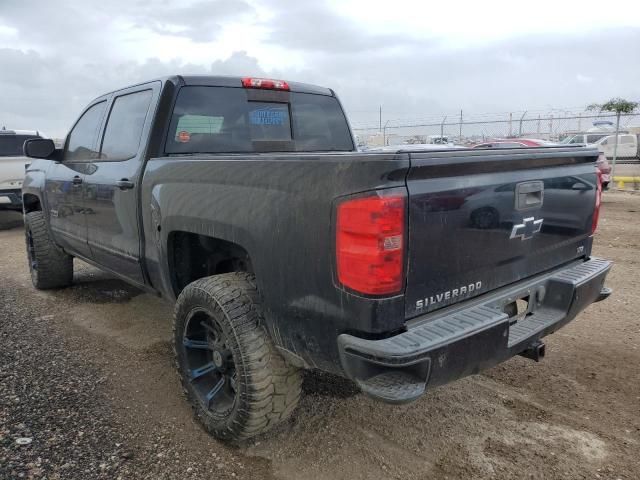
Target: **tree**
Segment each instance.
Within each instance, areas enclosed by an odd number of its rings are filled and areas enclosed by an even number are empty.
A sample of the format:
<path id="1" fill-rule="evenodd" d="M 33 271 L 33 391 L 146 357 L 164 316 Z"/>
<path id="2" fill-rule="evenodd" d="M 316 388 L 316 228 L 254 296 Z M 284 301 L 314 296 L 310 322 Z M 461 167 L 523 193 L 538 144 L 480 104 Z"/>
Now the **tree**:
<path id="1" fill-rule="evenodd" d="M 617 151 L 619 135 L 619 130 L 620 118 L 622 114 L 632 114 L 640 105 L 640 103 L 623 99 L 618 97 L 611 99 L 605 103 L 601 104 L 592 104 L 587 107 L 588 110 L 597 110 L 600 112 L 611 112 L 616 114 L 616 125 L 615 136 L 614 151 L 612 165 L 612 177 L 614 174 L 617 155 Z"/>

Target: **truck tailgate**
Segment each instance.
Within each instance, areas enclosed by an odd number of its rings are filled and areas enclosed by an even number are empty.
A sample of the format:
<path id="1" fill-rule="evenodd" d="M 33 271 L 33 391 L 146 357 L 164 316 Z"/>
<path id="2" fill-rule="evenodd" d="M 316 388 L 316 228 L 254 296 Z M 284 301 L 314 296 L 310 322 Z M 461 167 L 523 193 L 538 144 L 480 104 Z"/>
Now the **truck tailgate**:
<path id="1" fill-rule="evenodd" d="M 433 152 L 411 153 L 411 167 L 407 177 L 409 200 L 409 230 L 405 317 L 411 318 L 490 291 L 590 254 L 592 221 L 597 192 L 596 149 L 544 147 L 527 149 Z"/>

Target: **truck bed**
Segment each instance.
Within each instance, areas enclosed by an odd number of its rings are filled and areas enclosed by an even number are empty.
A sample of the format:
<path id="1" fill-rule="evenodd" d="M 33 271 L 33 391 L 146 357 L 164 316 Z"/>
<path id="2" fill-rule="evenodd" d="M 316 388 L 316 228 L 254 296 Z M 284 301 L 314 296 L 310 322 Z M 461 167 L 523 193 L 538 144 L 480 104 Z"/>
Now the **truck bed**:
<path id="1" fill-rule="evenodd" d="M 545 148 L 509 150 L 447 150 L 419 152 L 220 155 L 199 155 L 151 158 L 146 167 L 141 203 L 152 207 L 143 209 L 144 232 L 157 232 L 154 217 L 162 217 L 162 232 L 145 236 L 145 264 L 152 279 L 170 279 L 159 245 L 171 244 L 171 232 L 189 231 L 230 240 L 246 248 L 264 301 L 270 328 L 283 347 L 301 357 L 307 365 L 334 370 L 338 362 L 335 335 L 346 332 L 365 337 L 390 335 L 405 328 L 406 320 L 476 296 L 588 255 L 591 249 L 590 230 L 596 193 L 595 149 Z M 335 270 L 335 208 L 340 199 L 362 192 L 391 188 L 405 190 L 408 198 L 408 235 L 404 289 L 397 295 L 384 297 L 366 296 L 340 287 Z M 543 204 L 520 211 L 514 208 L 516 186 L 531 181 L 544 187 Z M 514 226 L 531 217 L 544 220 L 539 232 L 525 238 L 510 238 Z M 153 282 L 170 297 L 176 294 L 176 285 Z M 488 207 L 498 213 L 479 217 L 475 213 Z"/>

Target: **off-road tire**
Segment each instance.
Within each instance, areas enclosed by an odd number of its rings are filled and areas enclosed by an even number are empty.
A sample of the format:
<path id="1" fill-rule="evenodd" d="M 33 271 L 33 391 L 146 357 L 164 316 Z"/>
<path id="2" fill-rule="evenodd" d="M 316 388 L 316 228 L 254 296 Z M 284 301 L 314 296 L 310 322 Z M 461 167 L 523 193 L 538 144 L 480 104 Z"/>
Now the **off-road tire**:
<path id="1" fill-rule="evenodd" d="M 187 286 L 180 294 L 175 308 L 174 323 L 174 346 L 176 362 L 185 394 L 193 409 L 196 417 L 213 436 L 232 443 L 237 443 L 265 432 L 289 417 L 298 403 L 301 393 L 302 378 L 300 369 L 287 364 L 275 347 L 264 326 L 260 302 L 253 274 L 238 272 L 217 275 L 197 280 Z M 182 345 L 186 322 L 191 311 L 204 309 L 222 328 L 235 365 L 235 402 L 228 412 L 222 415 L 204 407 L 199 400 L 190 380 L 185 351 Z"/>
<path id="2" fill-rule="evenodd" d="M 50 237 L 43 212 L 35 211 L 25 214 L 25 235 L 28 263 L 33 285 L 38 289 L 49 289 L 66 287 L 72 284 L 73 278 L 73 258 L 55 245 Z"/>

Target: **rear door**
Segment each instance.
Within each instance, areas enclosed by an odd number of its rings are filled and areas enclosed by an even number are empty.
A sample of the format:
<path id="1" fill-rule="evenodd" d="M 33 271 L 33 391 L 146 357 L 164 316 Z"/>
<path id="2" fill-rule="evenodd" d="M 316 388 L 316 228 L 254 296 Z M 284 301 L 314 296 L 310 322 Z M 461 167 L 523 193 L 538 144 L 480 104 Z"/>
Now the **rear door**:
<path id="1" fill-rule="evenodd" d="M 409 240 L 406 297 L 406 313 L 408 318 L 475 296 L 553 268 L 589 253 L 592 218 L 596 195 L 595 150 L 569 147 L 482 151 L 473 150 L 448 152 L 411 154 L 411 168 L 407 181 L 409 196 Z"/>
<path id="2" fill-rule="evenodd" d="M 637 136 L 631 134 L 620 135 L 618 150 L 618 157 L 623 158 L 631 158 L 636 156 L 637 150 Z"/>
<path id="3" fill-rule="evenodd" d="M 617 158 L 628 158 L 635 157 L 637 150 L 637 140 L 634 134 L 622 134 L 618 135 Z M 605 154 L 607 158 L 613 158 L 615 149 L 615 135 L 611 135 L 602 140 L 600 149 Z"/>
<path id="4" fill-rule="evenodd" d="M 45 185 L 45 199 L 48 212 L 50 228 L 58 244 L 73 253 L 82 256 L 89 256 L 89 250 L 87 242 L 87 213 L 85 209 L 85 177 L 91 169 L 91 162 L 98 154 L 97 141 L 99 130 L 103 122 L 107 101 L 103 99 L 95 102 L 86 109 L 76 123 L 67 137 L 61 162 L 53 162 L 47 171 Z"/>
<path id="5" fill-rule="evenodd" d="M 143 283 L 143 276 L 140 261 L 140 233 L 138 219 L 138 195 L 142 163 L 145 155 L 146 141 L 153 116 L 152 108 L 156 103 L 160 89 L 160 81 L 121 91 L 113 95 L 108 107 L 108 115 L 101 139 L 99 157 L 93 161 L 91 171 L 86 177 L 87 236 L 92 258 L 100 264 L 138 283 Z"/>

